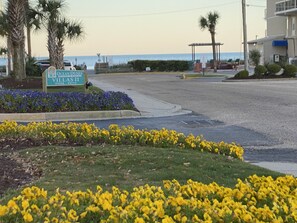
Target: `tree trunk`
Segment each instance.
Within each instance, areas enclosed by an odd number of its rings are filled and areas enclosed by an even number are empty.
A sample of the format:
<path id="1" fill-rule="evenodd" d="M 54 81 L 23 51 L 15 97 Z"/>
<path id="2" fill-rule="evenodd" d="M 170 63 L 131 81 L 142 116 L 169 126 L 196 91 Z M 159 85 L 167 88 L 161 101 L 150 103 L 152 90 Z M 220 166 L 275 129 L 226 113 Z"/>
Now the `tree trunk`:
<path id="1" fill-rule="evenodd" d="M 57 56 L 58 60 L 57 63 L 58 61 L 57 69 L 64 69 L 64 46 L 63 41 L 59 41 L 57 45 Z"/>
<path id="2" fill-rule="evenodd" d="M 31 28 L 28 20 L 29 18 L 28 19 L 29 12 L 28 14 L 30 6 L 29 5 L 29 0 L 25 0 L 26 20 L 26 24 L 27 28 L 26 26 L 27 38 L 27 45 L 28 51 L 27 51 L 29 59 L 30 58 L 32 57 L 31 46 Z"/>
<path id="3" fill-rule="evenodd" d="M 27 54 L 28 52 L 28 57 L 31 58 L 32 57 L 32 53 L 31 48 L 32 48 L 31 43 L 31 29 L 28 25 L 26 29 L 27 33 L 27 46 L 28 50 Z"/>
<path id="4" fill-rule="evenodd" d="M 25 1 L 23 0 L 9 0 L 8 3 L 8 11 L 7 9 L 8 16 L 9 32 L 12 44 L 14 50 L 12 55 L 13 57 L 13 72 L 17 79 L 21 80 L 25 78 L 26 78 L 25 65 L 25 37 L 24 33 L 25 19 L 26 14 L 25 13 Z"/>
<path id="5" fill-rule="evenodd" d="M 214 71 L 216 74 L 217 70 L 217 65 L 216 50 L 216 46 L 215 37 L 215 33 L 211 32 L 212 49 L 213 51 L 213 63 Z"/>
<path id="6" fill-rule="evenodd" d="M 12 71 L 12 65 L 11 61 L 13 53 L 13 47 L 11 41 L 10 35 L 8 35 L 7 38 L 7 63 L 8 75 L 11 75 Z"/>
<path id="7" fill-rule="evenodd" d="M 26 78 L 25 67 L 25 58 L 24 49 L 24 45 L 20 44 L 18 45 L 14 45 L 14 49 L 13 64 L 13 72 L 15 75 L 16 79 L 21 80 L 25 78 Z"/>
<path id="8" fill-rule="evenodd" d="M 58 31 L 57 23 L 55 22 L 50 22 L 48 25 L 48 49 L 49 53 L 50 65 L 56 67 L 56 69 L 59 64 L 58 62 L 57 51 L 57 29 Z"/>

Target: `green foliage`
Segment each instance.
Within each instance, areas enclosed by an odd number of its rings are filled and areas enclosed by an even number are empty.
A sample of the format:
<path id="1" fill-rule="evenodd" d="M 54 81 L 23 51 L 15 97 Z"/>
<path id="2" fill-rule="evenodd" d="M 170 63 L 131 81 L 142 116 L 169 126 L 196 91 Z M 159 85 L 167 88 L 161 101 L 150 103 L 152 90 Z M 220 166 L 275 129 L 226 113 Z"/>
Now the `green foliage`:
<path id="1" fill-rule="evenodd" d="M 258 66 L 260 61 L 261 55 L 260 51 L 256 49 L 254 49 L 249 52 L 249 57 L 255 66 Z"/>
<path id="2" fill-rule="evenodd" d="M 190 65 L 187 61 L 171 60 L 167 61 L 161 60 L 152 61 L 148 60 L 134 60 L 136 61 L 131 61 L 127 63 L 133 67 L 133 70 L 140 72 L 145 71 L 146 67 L 150 67 L 151 71 L 184 71 L 189 70 Z"/>
<path id="3" fill-rule="evenodd" d="M 267 68 L 265 66 L 261 65 L 258 65 L 255 67 L 254 74 L 256 77 L 261 77 L 267 72 Z"/>
<path id="4" fill-rule="evenodd" d="M 88 188 L 95 189 L 98 184 L 104 186 L 107 190 L 113 186 L 119 185 L 124 189 L 132 190 L 134 186 L 141 184 L 152 184 L 157 186 L 161 185 L 164 179 L 175 179 L 185 183 L 188 179 L 197 180 L 206 183 L 211 183 L 214 181 L 219 184 L 232 187 L 236 184 L 237 178 L 244 179 L 251 175 L 255 174 L 275 177 L 280 176 L 280 174 L 261 168 L 239 160 L 195 150 L 188 150 L 171 147 L 164 149 L 149 147 L 123 145 L 110 145 L 106 144 L 102 146 L 96 145 L 89 147 L 61 147 L 57 146 L 36 148 L 21 150 L 21 156 L 29 160 L 34 164 L 43 168 L 43 177 L 38 182 L 38 186 L 54 191 L 58 188 L 63 188 L 63 190 L 83 190 Z M 186 167 L 184 159 L 191 165 Z M 130 177 L 126 177 L 128 172 Z M 100 177 L 97 176 L 100 172 Z M 83 181 L 81 176 L 84 176 Z M 55 182 L 49 184 L 48 182 Z"/>
<path id="5" fill-rule="evenodd" d="M 243 70 L 239 72 L 234 76 L 234 78 L 239 79 L 243 79 L 248 77 L 249 76 L 249 72 L 247 70 Z"/>
<path id="6" fill-rule="evenodd" d="M 286 76 L 291 77 L 296 77 L 297 69 L 297 67 L 295 65 L 287 64 L 284 68 L 284 74 L 282 75 Z"/>
<path id="7" fill-rule="evenodd" d="M 267 70 L 269 74 L 274 75 L 279 72 L 280 72 L 281 68 L 281 66 L 277 64 L 268 64 L 267 66 Z"/>
<path id="8" fill-rule="evenodd" d="M 37 65 L 36 64 L 36 59 L 33 57 L 28 57 L 26 61 L 26 72 L 27 76 L 42 76 L 42 72 L 41 68 Z"/>

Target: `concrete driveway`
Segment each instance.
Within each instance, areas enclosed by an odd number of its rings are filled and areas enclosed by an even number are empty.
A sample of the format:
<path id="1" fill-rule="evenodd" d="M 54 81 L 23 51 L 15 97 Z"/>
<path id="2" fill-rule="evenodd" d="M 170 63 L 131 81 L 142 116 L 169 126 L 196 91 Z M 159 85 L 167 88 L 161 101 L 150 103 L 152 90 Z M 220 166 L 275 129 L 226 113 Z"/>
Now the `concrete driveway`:
<path id="1" fill-rule="evenodd" d="M 183 109 L 190 110 L 211 120 L 220 122 L 226 127 L 231 126 L 252 131 L 256 137 L 258 135 L 267 139 L 256 143 L 247 145 L 249 150 L 255 152 L 251 155 L 257 161 L 256 154 L 269 153 L 277 151 L 273 157 L 275 161 L 284 156 L 280 151 L 286 152 L 291 164 L 297 164 L 297 80 L 291 80 L 252 81 L 238 82 L 222 82 L 223 78 L 214 78 L 180 79 L 179 74 L 141 74 L 141 75 L 133 74 L 102 74 L 91 77 L 95 80 L 109 83 L 116 88 L 123 89 L 127 92 L 134 91 L 170 103 L 180 105 Z M 244 131 L 236 135 L 246 138 Z M 296 168 L 297 174 L 297 165 L 290 168 Z"/>

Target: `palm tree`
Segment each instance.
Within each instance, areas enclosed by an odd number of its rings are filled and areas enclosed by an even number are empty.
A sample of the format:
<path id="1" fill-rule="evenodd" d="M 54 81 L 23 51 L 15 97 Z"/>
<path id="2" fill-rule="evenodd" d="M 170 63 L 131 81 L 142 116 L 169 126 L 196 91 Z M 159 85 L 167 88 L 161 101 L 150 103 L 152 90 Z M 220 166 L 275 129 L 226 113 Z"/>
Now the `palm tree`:
<path id="1" fill-rule="evenodd" d="M 216 49 L 215 35 L 216 33 L 216 26 L 218 22 L 219 17 L 220 17 L 218 13 L 216 12 L 209 12 L 206 17 L 201 16 L 200 21 L 199 19 L 200 27 L 203 31 L 204 29 L 208 28 L 209 31 L 211 35 L 212 46 L 213 54 L 213 60 L 214 72 L 217 72 L 217 66 Z"/>
<path id="2" fill-rule="evenodd" d="M 12 46 L 10 35 L 9 31 L 8 18 L 7 14 L 3 11 L 0 11 L 0 36 L 5 37 L 6 37 L 7 41 L 7 48 L 6 52 L 2 51 L 1 54 L 3 53 L 7 54 L 8 68 L 8 74 L 11 74 L 11 55 L 13 51 Z"/>
<path id="3" fill-rule="evenodd" d="M 66 20 L 68 19 L 63 18 L 58 24 L 57 41 L 56 49 L 58 61 L 57 68 L 60 69 L 64 68 L 64 62 L 63 64 L 64 58 L 64 44 L 65 40 L 74 40 L 79 38 L 82 37 L 83 33 L 83 29 L 80 23 L 71 21 Z"/>
<path id="4" fill-rule="evenodd" d="M 57 67 L 58 63 L 57 53 L 57 44 L 56 44 L 58 29 L 58 24 L 60 20 L 64 6 L 64 1 L 62 0 L 38 0 L 38 7 L 40 11 L 43 15 L 43 18 L 44 24 L 47 30 L 48 35 L 47 46 L 49 53 L 50 65 L 53 66 Z"/>
<path id="5" fill-rule="evenodd" d="M 42 14 L 36 10 L 30 5 L 28 0 L 26 0 L 26 27 L 27 37 L 28 57 L 31 58 L 32 56 L 31 37 L 31 30 L 37 30 L 41 29 L 41 22 Z"/>
<path id="6" fill-rule="evenodd" d="M 16 78 L 20 80 L 24 79 L 26 77 L 25 68 L 25 37 L 24 30 L 26 13 L 25 6 L 25 0 L 8 0 L 7 12 L 8 18 L 9 33 L 13 48 L 13 72 Z"/>

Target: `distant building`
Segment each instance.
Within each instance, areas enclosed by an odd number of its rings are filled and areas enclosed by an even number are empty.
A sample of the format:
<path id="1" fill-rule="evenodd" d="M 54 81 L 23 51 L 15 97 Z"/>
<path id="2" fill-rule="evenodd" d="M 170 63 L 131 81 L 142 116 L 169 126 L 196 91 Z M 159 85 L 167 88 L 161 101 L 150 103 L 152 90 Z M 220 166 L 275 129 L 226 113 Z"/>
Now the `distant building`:
<path id="1" fill-rule="evenodd" d="M 297 0 L 266 0 L 267 7 L 265 12 L 265 16 L 267 23 L 266 37 L 249 41 L 249 49 L 257 49 L 262 53 L 261 64 L 265 63 L 278 62 L 282 60 L 292 62 L 297 61 L 297 48 L 296 44 L 297 38 L 296 24 L 297 20 Z"/>

